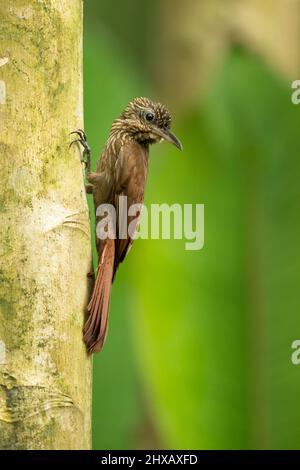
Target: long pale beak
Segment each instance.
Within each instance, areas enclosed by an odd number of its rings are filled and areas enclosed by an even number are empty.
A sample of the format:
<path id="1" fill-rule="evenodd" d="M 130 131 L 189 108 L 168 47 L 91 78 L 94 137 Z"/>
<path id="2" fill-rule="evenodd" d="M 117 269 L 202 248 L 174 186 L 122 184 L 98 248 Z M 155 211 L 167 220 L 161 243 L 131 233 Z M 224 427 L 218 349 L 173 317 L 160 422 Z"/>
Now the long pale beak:
<path id="1" fill-rule="evenodd" d="M 168 129 L 162 129 L 158 127 L 155 127 L 154 130 L 155 133 L 162 138 L 167 141 L 176 146 L 179 150 L 183 150 L 183 147 L 181 143 L 174 133 L 173 133 Z"/>

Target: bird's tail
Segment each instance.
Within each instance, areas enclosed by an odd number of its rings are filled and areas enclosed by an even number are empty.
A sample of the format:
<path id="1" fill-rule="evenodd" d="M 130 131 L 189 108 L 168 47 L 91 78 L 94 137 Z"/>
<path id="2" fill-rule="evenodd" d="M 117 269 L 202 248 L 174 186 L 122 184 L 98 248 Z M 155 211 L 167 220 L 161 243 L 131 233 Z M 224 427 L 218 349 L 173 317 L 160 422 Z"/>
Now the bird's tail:
<path id="1" fill-rule="evenodd" d="M 108 238 L 102 253 L 102 257 L 99 261 L 98 269 L 94 288 L 91 300 L 87 308 L 89 313 L 89 316 L 84 326 L 84 341 L 90 354 L 98 352 L 102 349 L 106 338 L 108 326 L 108 318 L 110 299 L 110 294 L 114 267 L 115 247 L 114 240 L 109 238 Z"/>

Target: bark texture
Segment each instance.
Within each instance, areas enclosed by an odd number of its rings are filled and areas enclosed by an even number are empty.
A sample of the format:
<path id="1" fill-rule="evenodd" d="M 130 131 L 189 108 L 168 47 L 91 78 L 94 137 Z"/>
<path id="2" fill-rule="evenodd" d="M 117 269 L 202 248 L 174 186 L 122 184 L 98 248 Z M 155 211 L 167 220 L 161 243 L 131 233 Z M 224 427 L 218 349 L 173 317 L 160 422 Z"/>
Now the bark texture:
<path id="1" fill-rule="evenodd" d="M 0 0 L 0 148 L 1 162 L 0 213 L 1 240 L 0 245 L 0 449 L 89 449 L 91 442 L 91 359 L 87 357 L 82 338 L 82 329 L 89 287 L 87 276 L 91 263 L 89 221 L 79 149 L 75 147 L 68 151 L 69 133 L 83 124 L 82 89 L 82 0 Z"/>

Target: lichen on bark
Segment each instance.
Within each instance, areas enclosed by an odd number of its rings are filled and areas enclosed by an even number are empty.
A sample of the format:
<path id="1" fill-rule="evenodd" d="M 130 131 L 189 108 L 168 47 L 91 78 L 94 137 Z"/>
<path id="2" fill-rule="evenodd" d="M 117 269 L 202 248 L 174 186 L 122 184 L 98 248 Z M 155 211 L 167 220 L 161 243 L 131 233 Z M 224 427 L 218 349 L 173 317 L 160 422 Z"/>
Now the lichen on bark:
<path id="1" fill-rule="evenodd" d="M 1 162 L 0 217 L 1 234 L 0 255 L 0 449 L 89 449 L 91 444 L 91 360 L 87 356 L 82 339 L 82 329 L 89 287 L 87 275 L 91 264 L 89 219 L 78 148 L 74 147 L 68 150 L 69 132 L 83 126 L 82 85 L 82 0 L 0 0 L 0 146 Z"/>

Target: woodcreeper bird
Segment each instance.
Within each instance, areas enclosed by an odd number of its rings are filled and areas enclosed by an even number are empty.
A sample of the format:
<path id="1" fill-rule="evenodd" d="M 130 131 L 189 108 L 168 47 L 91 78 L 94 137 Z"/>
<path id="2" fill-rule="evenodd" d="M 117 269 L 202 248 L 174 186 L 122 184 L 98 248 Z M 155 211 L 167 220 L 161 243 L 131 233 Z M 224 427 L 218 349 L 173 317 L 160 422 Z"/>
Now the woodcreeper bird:
<path id="1" fill-rule="evenodd" d="M 124 210 L 119 202 L 121 196 L 127 196 L 127 206 L 143 203 L 148 166 L 149 145 L 165 140 L 182 150 L 182 145 L 175 135 L 170 131 L 171 121 L 171 115 L 164 105 L 153 102 L 147 98 L 135 98 L 127 106 L 118 118 L 113 122 L 108 140 L 97 163 L 95 172 L 90 171 L 91 154 L 86 135 L 82 129 L 71 133 L 79 136 L 72 142 L 79 142 L 83 147 L 82 161 L 86 163 L 87 180 L 86 189 L 87 193 L 93 194 L 94 206 L 96 213 L 96 228 L 101 219 L 98 215 L 97 208 L 104 204 L 110 204 L 114 207 L 116 215 L 116 227 L 115 236 L 104 239 L 96 237 L 96 244 L 98 255 L 98 267 L 92 296 L 87 308 L 89 316 L 84 326 L 84 340 L 89 353 L 98 352 L 102 349 L 107 333 L 111 286 L 119 264 L 124 260 L 133 242 L 133 237 L 127 233 L 125 238 L 119 238 L 119 220 L 126 220 L 128 227 L 135 217 L 120 213 Z"/>

